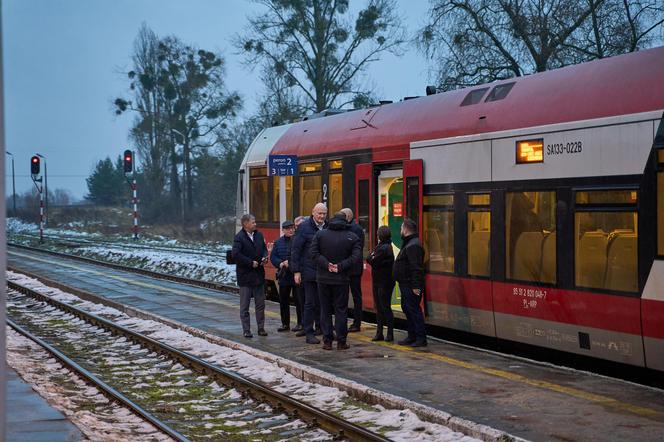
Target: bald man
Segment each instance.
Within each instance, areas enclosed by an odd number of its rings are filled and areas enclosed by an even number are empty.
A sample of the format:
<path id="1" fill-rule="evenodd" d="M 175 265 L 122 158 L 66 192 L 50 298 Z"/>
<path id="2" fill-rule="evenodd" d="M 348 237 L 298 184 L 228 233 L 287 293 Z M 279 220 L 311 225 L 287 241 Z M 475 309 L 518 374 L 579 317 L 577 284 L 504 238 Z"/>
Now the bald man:
<path id="1" fill-rule="evenodd" d="M 291 253 L 291 268 L 294 274 L 295 283 L 301 286 L 304 292 L 303 330 L 298 332 L 295 336 L 306 336 L 306 342 L 310 344 L 319 344 L 320 342 L 315 336 L 317 330 L 320 330 L 320 304 L 316 279 L 316 268 L 311 255 L 311 245 L 313 238 L 317 232 L 326 228 L 327 206 L 321 202 L 314 206 L 311 215 L 298 226 L 293 242 Z"/>

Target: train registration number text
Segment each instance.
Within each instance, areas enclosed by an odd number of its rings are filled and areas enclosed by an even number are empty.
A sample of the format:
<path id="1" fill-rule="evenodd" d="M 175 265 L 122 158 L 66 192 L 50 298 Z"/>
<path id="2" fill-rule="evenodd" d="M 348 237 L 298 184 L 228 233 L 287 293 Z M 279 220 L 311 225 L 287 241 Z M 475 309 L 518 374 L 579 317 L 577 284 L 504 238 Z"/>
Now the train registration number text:
<path id="1" fill-rule="evenodd" d="M 572 142 L 547 144 L 546 149 L 547 155 L 572 154 L 578 153 L 582 152 L 582 141 L 574 141 Z"/>

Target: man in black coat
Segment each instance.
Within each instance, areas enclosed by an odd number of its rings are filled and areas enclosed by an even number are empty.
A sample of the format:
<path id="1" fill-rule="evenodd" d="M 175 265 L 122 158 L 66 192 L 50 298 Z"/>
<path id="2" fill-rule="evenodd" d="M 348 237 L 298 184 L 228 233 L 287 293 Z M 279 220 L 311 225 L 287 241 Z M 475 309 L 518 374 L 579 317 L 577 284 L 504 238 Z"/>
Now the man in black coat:
<path id="1" fill-rule="evenodd" d="M 413 220 L 405 218 L 401 227 L 402 247 L 394 262 L 393 271 L 393 279 L 398 282 L 401 295 L 401 307 L 407 318 L 408 328 L 408 334 L 407 338 L 398 342 L 401 345 L 409 345 L 413 347 L 423 347 L 427 345 L 424 317 L 421 309 L 424 287 L 424 251 L 417 234 L 417 225 Z"/>
<path id="2" fill-rule="evenodd" d="M 327 206 L 321 202 L 313 207 L 312 215 L 300 224 L 293 239 L 291 254 L 291 268 L 294 274 L 295 283 L 303 285 L 305 297 L 303 316 L 303 330 L 297 333 L 296 336 L 306 336 L 306 342 L 310 344 L 317 344 L 321 342 L 316 338 L 314 325 L 320 321 L 320 308 L 316 276 L 316 269 L 311 256 L 311 242 L 318 231 L 326 228 Z"/>
<path id="3" fill-rule="evenodd" d="M 349 272 L 356 263 L 362 259 L 362 251 L 358 237 L 350 231 L 344 212 L 338 212 L 329 224 L 328 229 L 319 231 L 313 239 L 311 247 L 311 255 L 316 265 L 316 276 L 321 306 L 321 326 L 323 331 L 324 349 L 331 350 L 333 338 L 331 316 L 334 312 L 337 343 L 337 349 L 342 350 L 349 348 L 347 341 L 347 319 Z"/>
<path id="4" fill-rule="evenodd" d="M 240 288 L 240 314 L 244 337 L 251 338 L 249 307 L 252 295 L 254 297 L 256 318 L 259 336 L 267 336 L 264 326 L 265 316 L 265 293 L 264 288 L 265 278 L 264 265 L 267 261 L 267 250 L 263 235 L 256 228 L 255 216 L 247 213 L 241 217 L 242 229 L 235 235 L 232 251 L 232 256 L 236 263 L 236 275 L 237 283 Z"/>
<path id="5" fill-rule="evenodd" d="M 270 261 L 277 270 L 276 274 L 279 286 L 278 292 L 279 296 L 280 312 L 282 324 L 277 330 L 279 332 L 290 330 L 290 294 L 295 284 L 293 274 L 290 268 L 290 260 L 292 240 L 295 230 L 295 224 L 291 221 L 283 221 L 282 228 L 283 235 L 274 242 L 270 256 Z"/>
<path id="6" fill-rule="evenodd" d="M 361 282 L 364 266 L 362 259 L 352 266 L 348 273 L 350 289 L 353 301 L 353 323 L 348 330 L 350 332 L 357 332 L 361 331 L 362 313 L 363 309 L 362 304 L 362 293 Z M 339 211 L 345 214 L 349 226 L 349 230 L 359 237 L 361 250 L 363 250 L 364 246 L 365 236 L 364 231 L 360 225 L 354 221 L 354 216 L 353 211 L 349 208 L 344 208 Z"/>

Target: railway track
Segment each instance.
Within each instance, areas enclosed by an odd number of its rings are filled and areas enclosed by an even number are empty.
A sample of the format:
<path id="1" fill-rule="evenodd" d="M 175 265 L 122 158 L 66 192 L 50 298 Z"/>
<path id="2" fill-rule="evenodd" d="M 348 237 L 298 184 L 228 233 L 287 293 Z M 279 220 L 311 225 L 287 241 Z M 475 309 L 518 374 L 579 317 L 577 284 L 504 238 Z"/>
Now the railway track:
<path id="1" fill-rule="evenodd" d="M 191 440 L 209 437 L 228 440 L 258 437 L 265 440 L 295 437 L 305 439 L 314 438 L 367 441 L 387 440 L 382 436 L 331 414 L 285 395 L 266 386 L 224 369 L 109 320 L 10 281 L 8 285 L 8 321 L 11 327 L 27 329 L 19 332 L 45 346 L 61 361 L 82 374 L 88 381 L 94 383 L 112 399 L 120 402 L 176 440 Z"/>
<path id="2" fill-rule="evenodd" d="M 49 250 L 8 242 L 7 245 L 15 248 L 27 250 L 70 259 L 124 271 L 143 275 L 159 279 L 171 281 L 215 290 L 234 293 L 239 293 L 239 288 L 234 285 L 217 283 L 178 276 L 139 268 L 98 260 L 91 258 Z"/>
<path id="3" fill-rule="evenodd" d="M 198 256 L 208 256 L 218 258 L 225 261 L 225 257 L 224 250 L 215 251 L 201 250 L 193 250 L 189 248 L 176 246 L 167 246 L 159 245 L 143 242 L 136 244 L 118 241 L 99 240 L 83 238 L 77 236 L 59 235 L 54 235 L 44 234 L 44 238 L 56 241 L 62 245 L 75 246 L 107 246 L 122 247 L 128 249 L 135 249 L 142 250 L 147 249 L 168 252 L 173 252 Z M 27 238 L 33 240 L 39 240 L 39 235 L 33 234 L 21 233 L 12 235 L 14 238 Z"/>

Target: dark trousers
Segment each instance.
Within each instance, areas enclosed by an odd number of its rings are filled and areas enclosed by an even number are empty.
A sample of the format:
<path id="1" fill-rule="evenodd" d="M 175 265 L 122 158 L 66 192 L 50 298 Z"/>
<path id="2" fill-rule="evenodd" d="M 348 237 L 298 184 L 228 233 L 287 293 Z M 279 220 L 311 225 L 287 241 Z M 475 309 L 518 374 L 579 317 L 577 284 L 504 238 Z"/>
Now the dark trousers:
<path id="1" fill-rule="evenodd" d="M 394 286 L 394 283 L 388 285 L 384 284 L 379 284 L 373 283 L 373 298 L 376 311 L 377 323 L 377 335 L 383 335 L 383 326 L 387 327 L 390 334 L 393 332 L 393 314 L 391 306 L 391 298 Z"/>
<path id="2" fill-rule="evenodd" d="M 302 326 L 303 322 L 304 296 L 304 292 L 301 285 L 293 285 L 293 291 L 295 303 L 296 310 L 297 324 Z"/>
<path id="3" fill-rule="evenodd" d="M 279 286 L 279 295 L 280 313 L 281 317 L 282 325 L 286 326 L 290 326 L 290 295 L 293 288 L 292 286 Z"/>
<path id="4" fill-rule="evenodd" d="M 353 303 L 353 325 L 358 327 L 361 325 L 362 317 L 362 302 L 361 279 L 361 275 L 356 275 L 354 276 L 349 276 L 350 280 L 350 290 L 352 295 Z"/>
<path id="5" fill-rule="evenodd" d="M 318 288 L 320 296 L 321 308 L 321 326 L 323 334 L 323 339 L 325 343 L 331 343 L 333 339 L 332 314 L 335 316 L 334 327 L 336 334 L 338 343 L 341 344 L 346 342 L 348 330 L 347 323 L 348 297 L 348 286 L 344 284 L 342 285 L 322 284 L 318 283 Z"/>
<path id="6" fill-rule="evenodd" d="M 251 298 L 254 297 L 255 307 L 255 312 L 258 329 L 264 329 L 265 312 L 265 296 L 264 285 L 251 287 L 249 286 L 240 286 L 240 315 L 243 331 L 244 332 L 250 331 L 250 318 L 249 309 Z"/>
<path id="7" fill-rule="evenodd" d="M 426 335 L 424 317 L 420 305 L 423 296 L 414 294 L 411 288 L 401 285 L 400 284 L 401 300 L 401 307 L 407 319 L 408 329 L 408 340 L 415 342 L 426 342 Z"/>
<path id="8" fill-rule="evenodd" d="M 302 284 L 305 298 L 304 307 L 303 327 L 307 335 L 314 335 L 314 326 L 320 326 L 320 304 L 319 300 L 318 287 L 316 281 L 303 281 Z"/>

